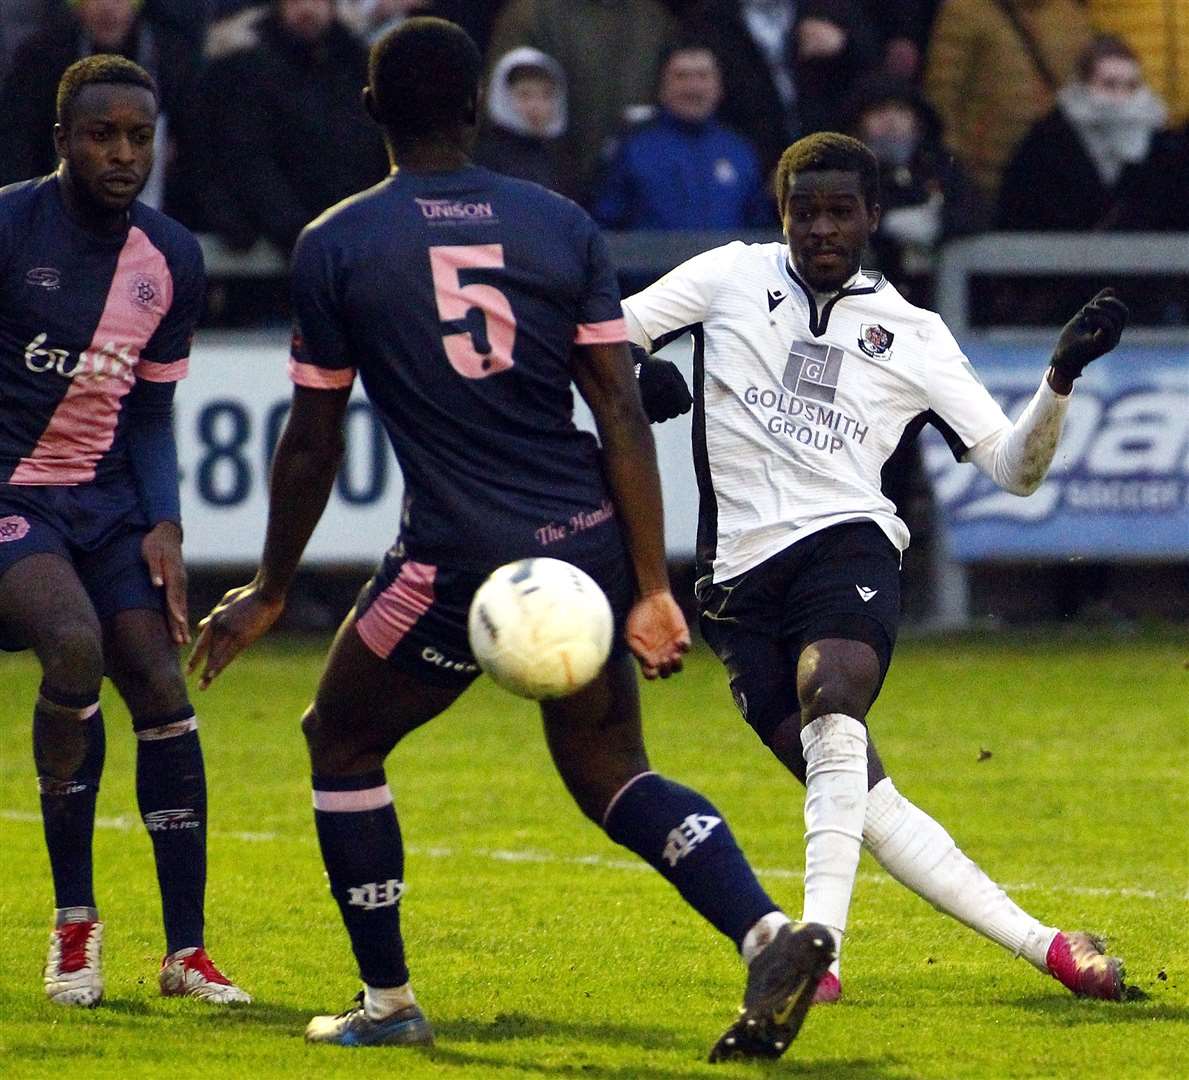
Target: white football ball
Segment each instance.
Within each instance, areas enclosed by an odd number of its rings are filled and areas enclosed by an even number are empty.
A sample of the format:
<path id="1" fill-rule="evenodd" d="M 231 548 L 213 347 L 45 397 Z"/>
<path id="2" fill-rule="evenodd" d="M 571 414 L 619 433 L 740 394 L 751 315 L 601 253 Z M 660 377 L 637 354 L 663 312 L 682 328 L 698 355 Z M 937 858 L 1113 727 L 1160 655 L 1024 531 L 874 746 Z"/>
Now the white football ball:
<path id="1" fill-rule="evenodd" d="M 602 589 L 588 574 L 572 564 L 552 558 L 528 558 L 496 568 L 475 593 L 469 612 L 468 631 L 471 649 L 480 667 L 504 688 L 520 696 L 537 700 L 565 697 L 583 688 L 600 672 L 608 657 L 612 641 L 613 619 L 610 605 Z"/>

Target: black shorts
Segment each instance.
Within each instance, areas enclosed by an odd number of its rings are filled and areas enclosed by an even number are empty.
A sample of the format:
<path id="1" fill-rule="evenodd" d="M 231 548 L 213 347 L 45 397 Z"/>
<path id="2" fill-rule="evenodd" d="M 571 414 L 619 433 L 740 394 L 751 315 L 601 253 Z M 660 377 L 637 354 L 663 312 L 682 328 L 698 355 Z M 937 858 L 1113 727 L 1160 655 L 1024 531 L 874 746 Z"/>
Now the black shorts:
<path id="1" fill-rule="evenodd" d="M 128 478 L 120 478 L 67 486 L 36 486 L 0 485 L 0 576 L 29 555 L 48 553 L 61 556 L 73 566 L 102 623 L 125 609 L 164 610 L 162 590 L 154 587 L 140 549 L 148 528 L 134 484 Z M 0 628 L 0 649 L 17 652 L 28 646 Z"/>
<path id="2" fill-rule="evenodd" d="M 388 552 L 373 578 L 363 588 L 355 605 L 356 631 L 371 651 L 394 666 L 428 684 L 449 688 L 465 688 L 481 673 L 469 646 L 467 623 L 472 598 L 489 573 L 445 568 L 410 559 L 396 546 Z M 615 620 L 611 656 L 619 656 L 626 648 L 623 627 L 635 594 L 634 581 L 626 557 L 597 565 L 579 564 L 605 591 Z"/>
<path id="3" fill-rule="evenodd" d="M 829 527 L 796 543 L 747 572 L 725 582 L 700 584 L 698 591 L 701 634 L 728 670 L 732 694 L 743 716 L 766 744 L 779 723 L 799 711 L 796 677 L 798 658 L 805 647 L 817 640 L 833 638 L 861 641 L 873 647 L 880 661 L 880 686 L 886 676 L 898 630 L 900 611 L 900 553 L 875 522 L 857 521 Z"/>

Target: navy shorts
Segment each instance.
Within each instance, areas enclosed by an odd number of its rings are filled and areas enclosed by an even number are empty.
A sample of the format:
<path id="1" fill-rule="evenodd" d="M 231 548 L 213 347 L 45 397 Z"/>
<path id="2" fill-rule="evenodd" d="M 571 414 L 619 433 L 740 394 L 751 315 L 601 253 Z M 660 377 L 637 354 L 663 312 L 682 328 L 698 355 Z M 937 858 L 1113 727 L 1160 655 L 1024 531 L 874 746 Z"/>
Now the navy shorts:
<path id="1" fill-rule="evenodd" d="M 369 650 L 399 669 L 430 685 L 462 689 L 481 673 L 468 643 L 467 622 L 472 598 L 489 573 L 440 567 L 411 559 L 397 546 L 388 552 L 373 578 L 363 587 L 355 605 L 356 629 Z M 624 623 L 635 596 L 634 581 L 626 557 L 598 565 L 578 564 L 602 587 L 610 602 L 615 624 L 611 656 L 621 655 L 626 648 L 623 635 Z"/>
<path id="2" fill-rule="evenodd" d="M 0 484 L 0 578 L 20 560 L 35 554 L 54 553 L 71 562 L 101 621 L 106 621 L 119 612 L 132 609 L 164 610 L 161 591 L 153 586 L 140 549 L 148 528 L 133 482 L 124 476 L 110 480 L 70 486 L 24 486 Z M 28 646 L 16 640 L 7 640 L 0 624 L 0 648 L 13 652 Z"/>
<path id="3" fill-rule="evenodd" d="M 699 583 L 698 593 L 701 633 L 727 669 L 732 693 L 741 713 L 766 744 L 779 723 L 800 711 L 796 680 L 797 661 L 805 646 L 828 637 L 861 641 L 873 647 L 880 661 L 880 686 L 888 670 L 898 630 L 900 611 L 900 552 L 873 521 L 843 523 L 810 535 L 740 576 L 721 583 Z"/>

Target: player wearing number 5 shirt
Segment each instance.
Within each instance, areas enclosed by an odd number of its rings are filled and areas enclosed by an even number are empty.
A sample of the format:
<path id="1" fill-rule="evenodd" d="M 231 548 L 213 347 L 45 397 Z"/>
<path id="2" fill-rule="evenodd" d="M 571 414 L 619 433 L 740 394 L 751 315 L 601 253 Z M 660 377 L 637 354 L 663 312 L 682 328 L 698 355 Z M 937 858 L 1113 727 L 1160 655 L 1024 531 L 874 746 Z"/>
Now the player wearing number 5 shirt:
<path id="1" fill-rule="evenodd" d="M 407 484 L 399 537 L 338 634 L 313 704 L 302 721 L 312 761 L 316 826 L 330 883 L 365 984 L 354 1008 L 310 1021 L 307 1039 L 344 1045 L 429 1042 L 432 1030 L 412 995 L 398 911 L 404 884 L 402 840 L 383 762 L 402 737 L 446 709 L 479 674 L 465 634 L 469 600 L 496 566 L 523 557 L 550 556 L 580 564 L 603 586 L 616 613 L 619 643 L 596 682 L 569 698 L 541 703 L 553 760 L 582 811 L 673 883 L 684 899 L 736 945 L 750 965 L 744 1013 L 714 1050 L 717 1056 L 778 1056 L 793 1038 L 831 953 L 824 927 L 793 928 L 757 882 L 719 812 L 700 795 L 651 771 L 644 749 L 631 649 L 649 678 L 677 671 L 690 637 L 668 585 L 655 452 L 633 377 L 615 278 L 603 240 L 585 212 L 554 193 L 471 165 L 481 58 L 467 35 L 443 20 L 416 17 L 373 47 L 366 102 L 385 132 L 395 170 L 387 180 L 330 210 L 301 235 L 294 256 L 293 407 L 274 463 L 268 527 L 261 569 L 253 583 L 228 594 L 203 625 L 193 660 L 205 686 L 279 615 L 301 552 L 321 513 L 341 454 L 341 424 L 352 382 L 358 374 L 389 434 Z M 592 408 L 602 444 L 572 423 L 572 381 Z"/>
<path id="2" fill-rule="evenodd" d="M 97 55 L 73 65 L 61 79 L 54 136 L 61 162 L 56 174 L 0 190 L 0 648 L 34 650 L 43 673 L 33 721 L 33 742 L 57 911 L 43 981 L 56 1004 L 95 1006 L 103 996 L 102 924 L 92 882 L 91 844 L 105 742 L 98 692 L 106 671 L 129 709 L 137 739 L 137 798 L 143 820 L 152 838 L 165 922 L 166 954 L 159 976 L 161 993 L 224 1002 L 250 1000 L 215 969 L 203 947 L 206 856 L 206 787 L 195 719 L 175 651 L 188 638 L 176 453 L 171 422 L 174 385 L 186 374 L 191 336 L 204 299 L 204 275 L 199 245 L 183 227 L 136 201 L 152 164 L 158 92 L 144 69 L 120 57 Z"/>

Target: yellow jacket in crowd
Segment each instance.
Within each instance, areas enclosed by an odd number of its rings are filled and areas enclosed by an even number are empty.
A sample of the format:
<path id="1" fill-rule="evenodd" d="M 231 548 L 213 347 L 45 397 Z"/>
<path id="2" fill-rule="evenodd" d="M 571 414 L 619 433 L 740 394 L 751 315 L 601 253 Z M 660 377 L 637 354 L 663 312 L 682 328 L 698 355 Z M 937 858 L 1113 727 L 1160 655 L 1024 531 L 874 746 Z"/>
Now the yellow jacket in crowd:
<path id="1" fill-rule="evenodd" d="M 1124 39 L 1138 55 L 1147 81 L 1168 105 L 1171 125 L 1183 123 L 1189 116 L 1189 0 L 1087 0 L 1090 18 L 1095 30 L 1116 35 Z"/>
<path id="2" fill-rule="evenodd" d="M 1036 120 L 1050 110 L 1054 101 L 1053 90 L 1045 81 L 1008 16 L 991 0 L 945 0 L 937 14 L 926 64 L 925 93 L 944 121 L 947 142 L 987 196 L 994 199 L 1003 170 L 1016 145 Z M 1008 0 L 1034 41 L 1058 88 L 1074 76 L 1077 58 L 1090 39 L 1090 27 L 1086 8 L 1075 0 Z M 1102 1 L 1101 7 L 1131 6 Z"/>

